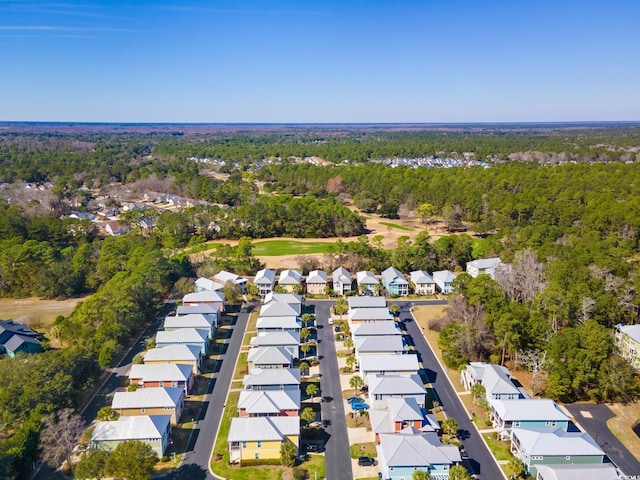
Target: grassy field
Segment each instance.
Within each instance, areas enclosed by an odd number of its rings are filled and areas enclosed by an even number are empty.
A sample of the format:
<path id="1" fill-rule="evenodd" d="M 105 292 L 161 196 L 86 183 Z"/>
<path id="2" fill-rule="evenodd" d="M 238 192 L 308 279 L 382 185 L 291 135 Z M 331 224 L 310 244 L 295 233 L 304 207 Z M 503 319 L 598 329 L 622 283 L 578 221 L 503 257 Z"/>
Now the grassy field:
<path id="1" fill-rule="evenodd" d="M 78 303 L 89 297 L 74 298 L 63 300 L 43 300 L 36 298 L 28 298 L 16 299 L 6 298 L 0 299 L 0 318 L 5 320 L 12 319 L 19 322 L 25 323 L 35 330 L 43 332 L 48 330 L 57 316 L 68 316 L 73 310 Z"/>
<path id="2" fill-rule="evenodd" d="M 398 224 L 389 222 L 381 222 L 383 221 L 379 222 L 380 225 L 405 231 L 410 231 L 414 230 L 413 228 Z"/>
<path id="3" fill-rule="evenodd" d="M 294 255 L 299 255 L 325 253 L 332 244 L 332 242 L 303 242 L 288 240 L 268 240 L 268 241 L 253 242 L 253 254 L 256 256 L 271 256 Z"/>

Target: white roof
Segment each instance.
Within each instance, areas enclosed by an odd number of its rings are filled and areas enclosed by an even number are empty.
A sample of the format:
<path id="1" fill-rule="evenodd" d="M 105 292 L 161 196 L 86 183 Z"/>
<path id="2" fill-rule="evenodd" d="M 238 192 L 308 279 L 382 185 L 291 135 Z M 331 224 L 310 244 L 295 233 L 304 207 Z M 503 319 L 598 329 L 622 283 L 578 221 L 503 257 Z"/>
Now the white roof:
<path id="1" fill-rule="evenodd" d="M 387 306 L 385 297 L 380 296 L 351 296 L 347 298 L 349 309 L 364 308 L 386 308 Z"/>
<path id="2" fill-rule="evenodd" d="M 481 382 L 484 387 L 488 395 L 503 394 L 515 394 L 522 395 L 522 393 L 513 383 L 510 378 L 511 376 L 509 371 L 506 367 L 494 364 L 485 364 L 481 376 Z"/>
<path id="3" fill-rule="evenodd" d="M 494 258 L 482 259 L 475 260 L 467 263 L 467 267 L 470 266 L 474 267 L 480 271 L 494 268 L 498 266 L 501 262 L 499 256 Z"/>
<path id="4" fill-rule="evenodd" d="M 632 339 L 635 341 L 640 343 L 640 325 L 625 325 L 627 326 L 622 326 L 618 327 L 621 332 L 627 335 Z"/>
<path id="5" fill-rule="evenodd" d="M 152 408 L 169 407 L 173 408 L 180 403 L 184 392 L 184 388 L 171 388 L 153 387 L 151 388 L 140 388 L 134 391 L 115 392 L 113 397 L 112 404 L 112 409 L 143 408 Z"/>
<path id="6" fill-rule="evenodd" d="M 150 349 L 144 355 L 144 361 L 197 361 L 201 354 L 201 350 L 200 347 L 193 345 L 179 344 Z"/>
<path id="7" fill-rule="evenodd" d="M 208 278 L 200 277 L 195 281 L 195 286 L 205 291 L 213 291 L 222 289 L 225 286 Z"/>
<path id="8" fill-rule="evenodd" d="M 192 368 L 190 365 L 182 364 L 133 364 L 129 373 L 129 379 L 142 379 L 146 382 L 163 381 L 186 381 L 192 376 Z"/>
<path id="9" fill-rule="evenodd" d="M 181 305 L 177 307 L 176 312 L 178 316 L 192 314 L 212 314 L 217 315 L 220 310 L 209 304 L 201 304 L 197 305 Z"/>
<path id="10" fill-rule="evenodd" d="M 417 285 L 422 284 L 430 284 L 435 283 L 433 279 L 427 272 L 420 270 L 410 272 L 410 277 L 412 282 Z"/>
<path id="11" fill-rule="evenodd" d="M 545 480 L 618 480 L 621 478 L 618 474 L 616 469 L 611 463 L 604 463 L 600 464 L 565 464 L 547 465 L 537 464 L 536 468 L 541 477 Z"/>
<path id="12" fill-rule="evenodd" d="M 285 269 L 280 272 L 278 283 L 285 285 L 295 285 L 300 284 L 302 277 L 302 272 L 295 270 L 289 269 Z"/>
<path id="13" fill-rule="evenodd" d="M 194 343 L 199 344 L 208 341 L 208 331 L 203 329 L 189 328 L 181 328 L 176 330 L 166 331 L 158 331 L 156 334 L 156 343 L 160 344 L 175 343 L 173 344 L 184 343 Z"/>
<path id="14" fill-rule="evenodd" d="M 377 336 L 359 336 L 355 338 L 354 345 L 357 352 L 361 354 L 364 353 L 387 352 L 400 352 L 404 351 L 404 344 L 401 336 L 399 335 L 387 336 Z"/>
<path id="15" fill-rule="evenodd" d="M 302 305 L 302 299 L 301 295 L 296 294 L 292 293 L 281 293 L 271 292 L 266 294 L 264 298 L 264 303 L 265 305 L 273 302 L 278 303 L 285 303 L 291 305 Z"/>
<path id="16" fill-rule="evenodd" d="M 345 268 L 343 267 L 338 267 L 337 269 L 332 272 L 332 276 L 333 280 L 334 283 L 339 282 L 345 284 L 350 283 L 351 281 L 351 275 L 349 271 Z"/>
<path id="17" fill-rule="evenodd" d="M 367 382 L 369 386 L 369 391 L 370 395 L 386 395 L 403 394 L 407 395 L 420 394 L 425 394 L 426 390 L 420 377 L 416 374 L 406 376 L 398 375 L 370 375 L 367 375 Z"/>
<path id="18" fill-rule="evenodd" d="M 456 276 L 454 273 L 448 270 L 444 270 L 442 271 L 435 271 L 432 276 L 435 282 L 443 284 L 444 283 L 448 283 L 453 282 L 454 279 L 455 281 Z"/>
<path id="19" fill-rule="evenodd" d="M 376 278 L 374 273 L 370 271 L 360 271 L 356 273 L 356 279 L 358 284 L 365 284 L 370 285 L 379 283 L 378 279 Z"/>
<path id="20" fill-rule="evenodd" d="M 407 372 L 417 373 L 420 368 L 418 361 L 417 355 L 411 354 L 361 354 L 359 357 L 359 367 L 361 372 L 380 372 L 384 371 Z"/>
<path id="21" fill-rule="evenodd" d="M 396 284 L 408 284 L 408 283 L 402 272 L 393 267 L 390 267 L 385 270 L 381 274 L 383 282 L 386 284 L 390 284 L 390 283 L 395 281 Z"/>
<path id="22" fill-rule="evenodd" d="M 382 433 L 380 437 L 379 451 L 384 459 L 384 464 L 389 467 L 441 465 L 457 462 L 461 462 L 460 452 L 457 446 L 453 445 L 445 445 L 440 442 L 436 433 L 418 434 L 392 434 Z"/>
<path id="23" fill-rule="evenodd" d="M 301 322 L 297 316 L 291 316 L 279 317 L 273 316 L 275 317 L 259 317 L 257 321 L 256 325 L 258 329 L 297 329 L 301 328 Z"/>
<path id="24" fill-rule="evenodd" d="M 263 284 L 272 285 L 275 280 L 275 276 L 276 272 L 274 270 L 266 269 L 262 269 L 256 273 L 254 280 L 254 284 Z"/>
<path id="25" fill-rule="evenodd" d="M 505 421 L 569 421 L 569 418 L 562 412 L 554 401 L 549 399 L 529 399 L 507 400 L 500 400 L 492 399 L 489 402 L 501 419 Z"/>
<path id="26" fill-rule="evenodd" d="M 325 271 L 321 270 L 315 270 L 310 272 L 307 278 L 306 283 L 309 284 L 326 284 L 327 282 L 327 274 Z"/>
<path id="27" fill-rule="evenodd" d="M 244 278 L 236 274 L 222 270 L 216 274 L 213 278 L 217 283 L 226 284 L 226 282 L 230 281 L 235 284 L 238 285 L 242 284 L 247 283 L 247 279 Z"/>
<path id="28" fill-rule="evenodd" d="M 520 442 L 520 448 L 528 453 L 528 455 L 543 456 L 549 455 L 558 456 L 597 456 L 604 455 L 604 453 L 594 440 L 586 432 L 567 432 L 561 428 L 553 429 L 546 428 L 536 429 L 513 428 L 512 433 L 512 441 L 514 435 Z"/>
<path id="29" fill-rule="evenodd" d="M 300 418 L 296 416 L 265 416 L 263 417 L 240 417 L 232 418 L 228 436 L 228 442 L 251 441 L 259 441 L 282 440 L 287 436 L 299 435 L 300 431 Z"/>
<path id="30" fill-rule="evenodd" d="M 287 368 L 267 369 L 255 368 L 248 374 L 243 377 L 243 386 L 254 385 L 300 385 L 300 370 L 297 368 Z"/>
<path id="31" fill-rule="evenodd" d="M 388 336 L 392 335 L 397 336 L 401 336 L 402 334 L 398 328 L 395 321 L 390 320 L 380 321 L 366 322 L 352 326 L 352 334 L 354 338 L 362 336 Z"/>
<path id="32" fill-rule="evenodd" d="M 296 316 L 300 314 L 300 310 L 294 306 L 288 304 L 282 303 L 273 302 L 262 306 L 260 310 L 260 317 L 272 317 L 277 316 L 281 317 L 288 316 Z"/>
<path id="33" fill-rule="evenodd" d="M 350 308 L 348 314 L 349 320 L 360 320 L 364 321 L 369 320 L 391 320 L 394 318 L 387 307 L 382 307 L 378 308 Z M 370 298 L 376 298 L 375 296 Z"/>
<path id="34" fill-rule="evenodd" d="M 424 432 L 431 431 L 440 431 L 440 426 L 436 419 L 421 408 L 416 399 L 412 397 L 406 398 L 390 398 L 385 401 L 386 404 L 381 408 L 370 409 L 369 414 L 372 430 L 376 433 L 393 433 L 395 430 L 395 422 L 409 422 L 420 421 L 422 426 L 420 430 Z"/>
<path id="35" fill-rule="evenodd" d="M 264 347 L 251 348 L 248 353 L 248 361 L 256 365 L 278 365 L 291 364 L 293 357 L 290 352 L 283 347 L 277 346 L 262 346 Z"/>
<path id="36" fill-rule="evenodd" d="M 215 319 L 213 315 L 209 314 L 199 314 L 189 314 L 178 316 L 167 316 L 164 321 L 163 328 L 165 329 L 188 328 L 195 328 L 210 329 L 215 323 Z"/>
<path id="37" fill-rule="evenodd" d="M 257 336 L 251 338 L 250 342 L 252 346 L 258 347 L 263 346 L 298 346 L 300 342 L 300 337 L 298 332 L 284 331 L 271 331 L 269 332 L 259 332 Z"/>
<path id="38" fill-rule="evenodd" d="M 170 422 L 171 415 L 155 415 L 151 416 L 143 415 L 141 416 L 125 416 L 121 417 L 116 421 L 98 421 L 92 433 L 92 441 L 110 441 L 141 440 L 158 439 L 162 437 Z"/>
<path id="39" fill-rule="evenodd" d="M 200 292 L 195 292 L 187 294 L 183 298 L 183 303 L 224 303 L 224 296 L 222 292 L 216 291 L 202 291 Z"/>
<path id="40" fill-rule="evenodd" d="M 285 410 L 300 410 L 300 399 L 301 395 L 300 390 L 260 390 L 256 391 L 250 390 L 244 390 L 239 393 L 238 408 L 243 409 L 249 414 L 275 415 Z"/>

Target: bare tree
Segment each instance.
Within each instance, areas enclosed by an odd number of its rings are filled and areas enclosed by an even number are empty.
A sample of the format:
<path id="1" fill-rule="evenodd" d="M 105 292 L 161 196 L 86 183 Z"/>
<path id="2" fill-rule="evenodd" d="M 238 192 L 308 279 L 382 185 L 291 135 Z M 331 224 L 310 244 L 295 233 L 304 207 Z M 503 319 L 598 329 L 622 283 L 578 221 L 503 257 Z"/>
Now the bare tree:
<path id="1" fill-rule="evenodd" d="M 546 372 L 548 367 L 547 352 L 539 350 L 527 350 L 525 351 L 520 351 L 517 356 L 517 362 L 532 374 L 531 377 L 530 387 L 534 397 L 541 391 L 546 376 Z"/>
<path id="2" fill-rule="evenodd" d="M 591 319 L 591 315 L 596 305 L 596 301 L 591 297 L 587 296 L 582 298 L 580 304 L 580 317 L 579 319 L 580 323 L 584 323 L 590 319 Z"/>
<path id="3" fill-rule="evenodd" d="M 499 268 L 496 272 L 495 276 L 496 280 L 501 286 L 510 300 L 526 302 L 534 300 L 537 294 L 546 288 L 546 283 L 545 268 L 544 264 L 538 261 L 536 253 L 532 249 L 528 248 L 516 253 L 513 264 L 510 266 Z"/>
<path id="4" fill-rule="evenodd" d="M 57 467 L 62 463 L 66 462 L 69 468 L 72 469 L 71 456 L 74 448 L 86 427 L 80 415 L 70 408 L 66 408 L 58 412 L 57 416 L 53 414 L 46 416 L 44 420 L 44 425 L 40 437 L 40 445 L 43 451 L 43 456 L 46 461 Z"/>

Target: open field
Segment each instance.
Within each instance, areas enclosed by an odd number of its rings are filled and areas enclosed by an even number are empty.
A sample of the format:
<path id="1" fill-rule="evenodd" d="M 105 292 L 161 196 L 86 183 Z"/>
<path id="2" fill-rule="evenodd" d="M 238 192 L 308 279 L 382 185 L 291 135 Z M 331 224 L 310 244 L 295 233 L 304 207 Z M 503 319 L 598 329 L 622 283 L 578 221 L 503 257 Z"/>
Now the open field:
<path id="1" fill-rule="evenodd" d="M 253 254 L 258 257 L 267 256 L 298 255 L 319 254 L 325 253 L 334 242 L 318 241 L 305 241 L 277 239 L 279 240 L 270 240 L 253 242 Z"/>
<path id="2" fill-rule="evenodd" d="M 407 227 L 407 226 L 394 223 L 390 222 L 386 222 L 380 221 L 379 224 L 386 227 L 391 228 L 393 228 L 405 231 L 411 231 L 414 229 L 411 227 Z"/>
<path id="3" fill-rule="evenodd" d="M 31 297 L 18 299 L 6 298 L 0 299 L 0 319 L 6 320 L 10 319 L 27 324 L 34 330 L 42 332 L 46 332 L 58 315 L 68 316 L 73 310 L 78 303 L 89 297 L 82 297 L 63 300 L 43 300 Z"/>
<path id="4" fill-rule="evenodd" d="M 607 425 L 611 431 L 627 448 L 634 456 L 634 457 L 640 461 L 640 438 L 638 429 L 640 424 L 640 402 L 636 402 L 625 404 L 617 403 L 608 405 L 611 410 L 616 416 L 608 420 Z"/>

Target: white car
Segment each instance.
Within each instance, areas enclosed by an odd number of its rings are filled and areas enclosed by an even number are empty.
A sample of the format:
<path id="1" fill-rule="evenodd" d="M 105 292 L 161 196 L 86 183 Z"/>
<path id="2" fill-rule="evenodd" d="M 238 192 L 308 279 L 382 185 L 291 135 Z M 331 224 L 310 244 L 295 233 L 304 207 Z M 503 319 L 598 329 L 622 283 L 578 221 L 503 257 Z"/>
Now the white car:
<path id="1" fill-rule="evenodd" d="M 332 317 L 329 317 L 328 319 L 328 323 L 329 325 L 333 325 L 334 321 Z"/>

